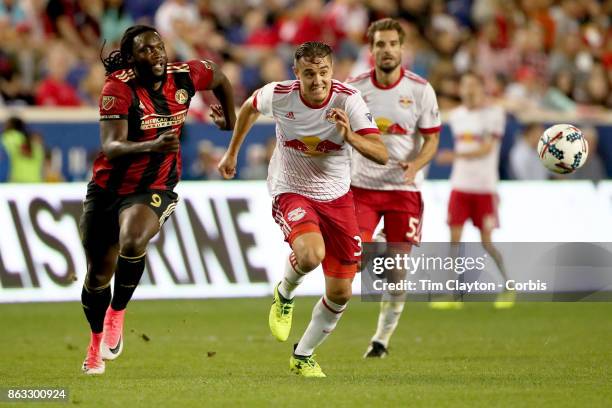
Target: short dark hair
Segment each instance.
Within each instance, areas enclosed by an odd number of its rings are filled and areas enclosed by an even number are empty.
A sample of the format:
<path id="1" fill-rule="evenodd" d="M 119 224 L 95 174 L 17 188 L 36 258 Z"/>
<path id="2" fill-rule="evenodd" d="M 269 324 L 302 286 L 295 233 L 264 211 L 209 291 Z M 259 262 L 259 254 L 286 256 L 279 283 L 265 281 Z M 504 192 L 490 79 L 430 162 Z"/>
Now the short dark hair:
<path id="1" fill-rule="evenodd" d="M 118 70 L 129 68 L 128 59 L 133 54 L 133 45 L 135 37 L 145 32 L 149 32 L 149 31 L 157 33 L 157 31 L 154 27 L 143 25 L 134 25 L 125 30 L 120 42 L 120 49 L 112 51 L 107 58 L 101 58 L 103 64 L 108 75 Z"/>
<path id="2" fill-rule="evenodd" d="M 324 58 L 332 55 L 332 50 L 330 46 L 324 43 L 315 41 L 310 41 L 302 44 L 297 48 L 294 54 L 294 61 L 296 62 L 301 59 L 310 60 L 317 58 Z"/>
<path id="3" fill-rule="evenodd" d="M 373 22 L 368 28 L 367 33 L 367 38 L 370 45 L 373 45 L 374 37 L 375 33 L 379 31 L 389 31 L 393 30 L 397 31 L 399 38 L 401 44 L 403 44 L 405 36 L 405 31 L 397 20 L 390 18 L 384 18 Z"/>

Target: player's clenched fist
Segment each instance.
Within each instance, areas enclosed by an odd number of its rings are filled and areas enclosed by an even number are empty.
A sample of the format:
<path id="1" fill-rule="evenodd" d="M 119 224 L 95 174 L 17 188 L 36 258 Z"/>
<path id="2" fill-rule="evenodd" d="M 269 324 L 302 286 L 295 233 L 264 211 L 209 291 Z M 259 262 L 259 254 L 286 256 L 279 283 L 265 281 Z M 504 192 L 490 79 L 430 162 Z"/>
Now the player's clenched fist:
<path id="1" fill-rule="evenodd" d="M 226 179 L 230 179 L 234 177 L 236 173 L 236 168 L 237 160 L 236 156 L 226 153 L 221 160 L 218 165 L 218 169 L 221 175 Z"/>
<path id="2" fill-rule="evenodd" d="M 151 150 L 154 152 L 164 153 L 177 152 L 180 147 L 180 142 L 179 138 L 178 133 L 174 128 L 161 134 L 155 140 Z"/>
<path id="3" fill-rule="evenodd" d="M 337 130 L 341 133 L 344 139 L 348 139 L 352 132 L 348 116 L 344 110 L 336 108 L 331 108 L 331 118 L 336 121 L 336 126 Z"/>

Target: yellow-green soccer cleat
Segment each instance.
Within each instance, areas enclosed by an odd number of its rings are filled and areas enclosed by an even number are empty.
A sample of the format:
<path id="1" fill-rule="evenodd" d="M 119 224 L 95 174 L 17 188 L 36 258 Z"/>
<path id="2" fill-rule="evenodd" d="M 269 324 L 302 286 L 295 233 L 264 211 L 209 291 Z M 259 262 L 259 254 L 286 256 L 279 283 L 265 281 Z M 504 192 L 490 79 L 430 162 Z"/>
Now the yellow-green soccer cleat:
<path id="1" fill-rule="evenodd" d="M 269 315 L 269 327 L 272 334 L 277 340 L 283 342 L 287 340 L 290 333 L 292 322 L 292 317 L 294 305 L 294 301 L 285 299 L 278 293 L 278 284 L 274 290 L 274 296 Z"/>
<path id="2" fill-rule="evenodd" d="M 498 295 L 496 300 L 494 303 L 494 309 L 508 309 L 513 307 L 515 303 L 516 297 L 516 292 L 514 291 L 507 290 L 502 292 Z"/>
<path id="3" fill-rule="evenodd" d="M 312 356 L 298 356 L 292 355 L 290 358 L 290 371 L 295 374 L 303 377 L 310 378 L 322 378 L 326 377 L 318 363 L 314 360 Z"/>

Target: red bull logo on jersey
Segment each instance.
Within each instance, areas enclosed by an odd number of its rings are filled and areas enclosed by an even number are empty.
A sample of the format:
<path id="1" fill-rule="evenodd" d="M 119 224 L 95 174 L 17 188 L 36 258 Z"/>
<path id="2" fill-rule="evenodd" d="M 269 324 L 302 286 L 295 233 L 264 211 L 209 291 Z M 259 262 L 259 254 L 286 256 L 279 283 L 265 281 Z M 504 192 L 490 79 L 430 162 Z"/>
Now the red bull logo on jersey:
<path id="1" fill-rule="evenodd" d="M 143 130 L 166 127 L 174 126 L 182 124 L 186 121 L 187 115 L 187 110 L 183 110 L 172 115 L 166 115 L 152 114 L 143 116 L 141 122 L 140 129 Z"/>
<path id="2" fill-rule="evenodd" d="M 399 96 L 399 103 L 401 107 L 405 109 L 409 108 L 412 103 L 412 100 L 406 96 Z"/>
<path id="3" fill-rule="evenodd" d="M 383 134 L 394 135 L 407 135 L 410 133 L 400 125 L 396 123 L 393 123 L 390 119 L 382 117 L 378 117 L 375 121 L 378 128 Z"/>
<path id="4" fill-rule="evenodd" d="M 283 145 L 287 147 L 295 149 L 303 152 L 307 154 L 314 155 L 326 154 L 331 152 L 341 150 L 342 146 L 328 140 L 322 140 L 316 136 L 307 136 L 302 138 L 284 141 Z"/>

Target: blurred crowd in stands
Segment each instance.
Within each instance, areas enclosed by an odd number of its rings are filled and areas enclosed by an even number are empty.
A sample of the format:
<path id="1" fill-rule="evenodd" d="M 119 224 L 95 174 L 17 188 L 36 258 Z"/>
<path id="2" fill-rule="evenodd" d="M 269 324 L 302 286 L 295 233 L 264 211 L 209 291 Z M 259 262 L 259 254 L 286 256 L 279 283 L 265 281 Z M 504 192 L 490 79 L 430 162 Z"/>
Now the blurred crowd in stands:
<path id="1" fill-rule="evenodd" d="M 153 24 L 165 38 L 171 60 L 184 60 L 208 58 L 219 64 L 235 86 L 239 102 L 264 83 L 291 77 L 293 47 L 307 40 L 323 40 L 335 48 L 335 76 L 341 80 L 369 69 L 370 61 L 365 35 L 368 23 L 381 17 L 392 16 L 401 20 L 407 33 L 404 66 L 431 81 L 444 109 L 457 104 L 457 74 L 472 69 L 484 75 L 490 95 L 502 98 L 510 110 L 540 107 L 553 110 L 599 109 L 612 107 L 612 28 L 610 24 L 612 0 L 222 0 L 0 0 L 0 103 L 54 106 L 96 105 L 105 74 L 98 57 L 105 40 L 104 55 L 116 48 L 125 28 L 135 23 Z"/>
<path id="2" fill-rule="evenodd" d="M 612 0 L 242 0 L 0 0 L 0 106 L 97 106 L 105 72 L 99 58 L 117 47 L 124 29 L 135 23 L 155 25 L 163 37 L 171 60 L 210 59 L 217 63 L 231 80 L 239 104 L 264 83 L 292 78 L 293 47 L 305 41 L 320 40 L 329 43 L 335 50 L 335 78 L 343 80 L 369 70 L 372 64 L 365 35 L 369 22 L 388 16 L 399 18 L 407 32 L 403 66 L 431 81 L 443 111 L 458 105 L 458 76 L 469 69 L 478 72 L 485 78 L 488 93 L 512 113 L 547 111 L 565 112 L 584 118 L 610 113 L 612 106 Z M 533 123 L 516 142 L 510 160 L 511 167 L 529 168 L 526 158 L 534 160 L 532 178 L 547 177 L 532 153 L 542 126 Z M 184 172 L 190 178 L 215 178 L 219 148 L 203 141 L 198 162 Z M 272 145 L 252 147 L 248 153 L 248 168 L 243 173 L 244 178 L 263 178 Z M 41 169 L 54 160 L 49 153 L 38 152 L 39 136 L 27 133 L 24 152 L 40 158 Z M 208 106 L 213 100 L 195 100 L 191 110 L 197 120 L 206 120 Z M 14 124 L 5 128 L 3 139 L 6 145 L 6 134 L 15 131 Z M 597 130 L 589 127 L 588 132 L 597 144 Z M 527 178 L 518 170 L 512 172 L 515 178 Z M 54 179 L 59 175 L 52 173 L 40 177 Z"/>

